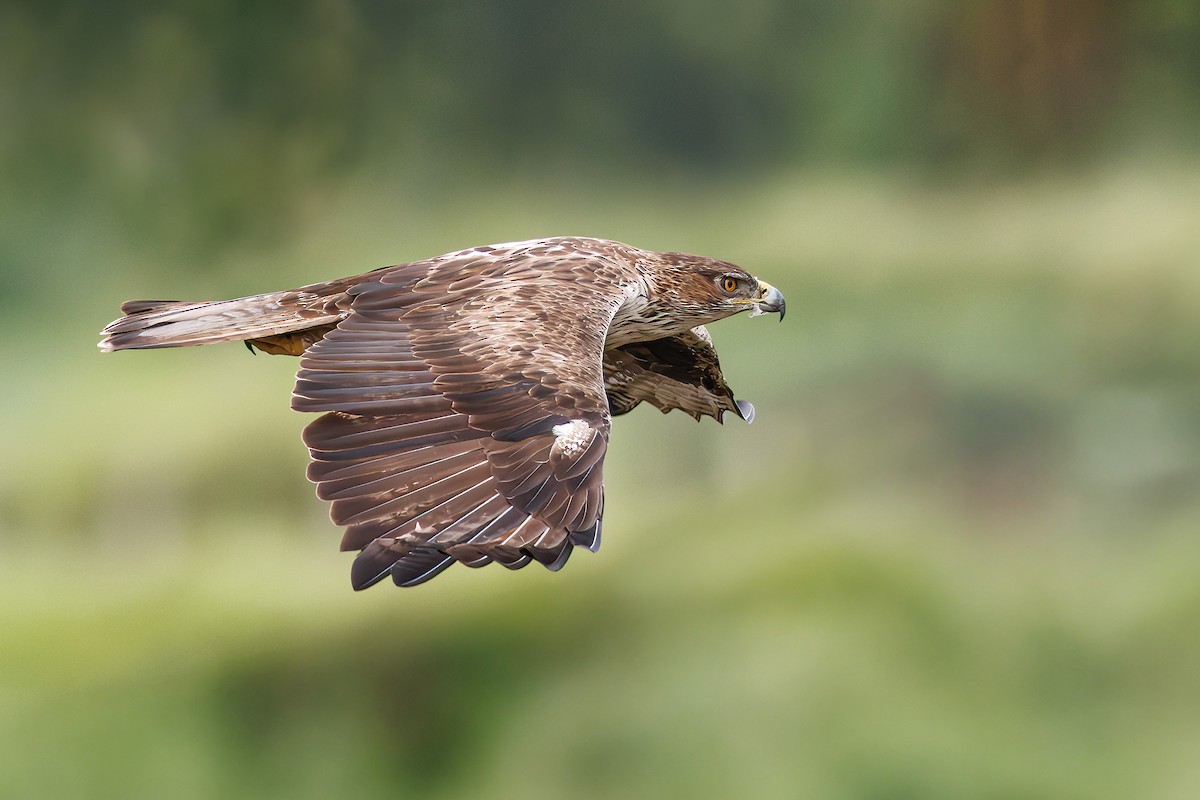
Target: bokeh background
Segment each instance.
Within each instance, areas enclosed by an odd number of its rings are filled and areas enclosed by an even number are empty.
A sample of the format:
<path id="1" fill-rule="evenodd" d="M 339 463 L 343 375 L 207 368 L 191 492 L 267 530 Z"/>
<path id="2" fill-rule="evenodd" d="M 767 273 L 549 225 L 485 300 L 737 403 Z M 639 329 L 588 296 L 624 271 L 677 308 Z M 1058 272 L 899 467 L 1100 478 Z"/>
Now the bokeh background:
<path id="1" fill-rule="evenodd" d="M 333 797 L 1196 798 L 1200 787 L 1200 6 L 1186 0 L 983 0 L 897 3 L 871 0 L 393 2 L 332 0 L 266 3 L 107 1 L 0 4 L 0 342 L 0 795 L 7 797 Z M 100 356 L 96 333 L 129 297 L 222 298 L 294 286 L 477 244 L 570 233 L 729 258 L 775 283 L 789 298 L 787 321 L 732 319 L 713 328 L 731 385 L 759 408 L 752 428 L 637 410 L 614 426 L 604 550 L 576 556 L 563 572 L 454 569 L 420 589 L 351 592 L 338 534 L 304 478 L 303 417 L 287 410 L 294 359 L 248 355 L 239 345 Z"/>

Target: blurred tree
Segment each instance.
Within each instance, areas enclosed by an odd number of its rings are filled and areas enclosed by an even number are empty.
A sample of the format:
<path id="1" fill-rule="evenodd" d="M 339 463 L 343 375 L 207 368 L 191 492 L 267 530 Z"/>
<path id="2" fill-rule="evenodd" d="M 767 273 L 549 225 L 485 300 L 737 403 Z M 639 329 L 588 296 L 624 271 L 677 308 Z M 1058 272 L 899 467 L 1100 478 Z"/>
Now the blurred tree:
<path id="1" fill-rule="evenodd" d="M 1131 7 L 1108 0 L 987 0 L 897 5 L 876 0 L 755 0 L 745 3 L 619 0 L 600 6 L 540 0 L 435 4 L 373 0 L 301 0 L 295 3 L 167 2 L 149 7 L 131 0 L 103 3 L 11 2 L 0 7 L 0 162 L 8 191 L 0 195 L 0 211 L 10 218 L 58 219 L 74 210 L 109 214 L 108 228 L 195 255 L 243 239 L 277 240 L 299 225 L 331 184 L 362 169 L 386 175 L 418 192 L 464 175 L 680 173 L 702 179 L 770 172 L 798 164 L 918 164 L 936 169 L 965 162 L 1017 166 L 1108 152 L 1104 132 L 1116 128 L 1127 140 L 1177 128 L 1180 147 L 1197 146 L 1189 131 L 1200 89 L 1200 15 L 1189 2 L 1154 0 Z"/>
<path id="2" fill-rule="evenodd" d="M 1128 63 L 1128 15 L 1111 0 L 986 0 L 966 6 L 950 29 L 949 54 L 944 67 L 945 86 L 954 112 L 949 123 L 964 149 L 976 152 L 992 150 L 1010 154 L 1018 163 L 1077 153 L 1091 143 L 1106 117 L 1118 104 Z"/>

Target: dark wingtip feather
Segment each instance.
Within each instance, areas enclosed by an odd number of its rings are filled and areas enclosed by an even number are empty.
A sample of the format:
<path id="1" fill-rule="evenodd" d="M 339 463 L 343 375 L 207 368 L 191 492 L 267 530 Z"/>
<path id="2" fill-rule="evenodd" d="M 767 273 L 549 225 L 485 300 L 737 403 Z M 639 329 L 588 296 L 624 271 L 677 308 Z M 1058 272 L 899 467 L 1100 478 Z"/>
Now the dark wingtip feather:
<path id="1" fill-rule="evenodd" d="M 524 548 L 524 551 L 550 571 L 555 572 L 560 570 L 567 562 L 573 549 L 573 545 L 570 539 L 566 539 L 556 548 L 540 548 L 532 547 Z"/>
<path id="2" fill-rule="evenodd" d="M 595 523 L 589 528 L 584 530 L 571 532 L 569 535 L 571 544 L 583 547 L 592 552 L 596 552 L 600 549 L 602 523 L 598 518 Z"/>
<path id="3" fill-rule="evenodd" d="M 454 563 L 456 559 L 435 549 L 425 548 L 414 552 L 402 558 L 392 566 L 391 571 L 393 582 L 400 587 L 407 587 L 414 586 L 434 578 Z"/>
<path id="4" fill-rule="evenodd" d="M 559 571 L 567 562 L 573 549 L 572 543 L 568 540 L 564 544 L 557 557 L 553 562 L 545 565 L 547 569 L 553 572 Z"/>
<path id="5" fill-rule="evenodd" d="M 368 588 L 379 582 L 390 574 L 397 586 L 412 586 L 431 579 L 453 563 L 454 558 L 432 548 L 423 548 L 405 553 L 395 541 L 381 536 L 366 546 L 354 561 L 351 568 L 351 581 L 353 589 L 357 591 Z"/>
<path id="6" fill-rule="evenodd" d="M 350 575 L 352 587 L 355 591 L 360 591 L 376 584 L 390 573 L 392 565 L 389 560 L 385 563 L 384 559 L 379 558 L 380 554 L 371 554 L 364 551 L 353 562 Z"/>

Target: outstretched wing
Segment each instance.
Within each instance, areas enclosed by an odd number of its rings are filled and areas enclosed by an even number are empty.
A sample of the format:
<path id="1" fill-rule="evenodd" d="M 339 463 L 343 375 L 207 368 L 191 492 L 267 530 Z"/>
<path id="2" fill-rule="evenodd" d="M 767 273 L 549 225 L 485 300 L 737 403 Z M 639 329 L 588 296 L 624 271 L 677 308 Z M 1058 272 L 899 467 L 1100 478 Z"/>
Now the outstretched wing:
<path id="1" fill-rule="evenodd" d="M 364 588 L 390 574 L 398 585 L 414 585 L 432 577 L 457 560 L 476 567 L 494 561 L 515 569 L 535 559 L 553 570 L 563 566 L 574 544 L 598 548 L 603 495 L 601 470 L 610 424 L 602 367 L 604 340 L 611 319 L 624 298 L 625 265 L 602 251 L 568 243 L 478 249 L 379 272 L 351 290 L 350 315 L 303 356 L 292 406 L 300 411 L 330 411 L 306 428 L 304 436 L 313 458 L 309 471 L 320 497 L 332 501 L 332 520 L 346 527 L 343 550 L 361 550 L 352 570 L 354 588 Z"/>
<path id="2" fill-rule="evenodd" d="M 730 411 L 748 422 L 753 421 L 754 407 L 748 402 L 734 399 L 733 391 L 726 384 L 712 340 L 704 327 L 700 326 L 680 335 L 646 342 L 633 343 L 607 351 L 604 356 L 605 384 L 612 416 L 626 413 L 645 400 L 665 413 L 679 408 L 699 420 L 703 414 L 722 422 L 725 411 Z"/>

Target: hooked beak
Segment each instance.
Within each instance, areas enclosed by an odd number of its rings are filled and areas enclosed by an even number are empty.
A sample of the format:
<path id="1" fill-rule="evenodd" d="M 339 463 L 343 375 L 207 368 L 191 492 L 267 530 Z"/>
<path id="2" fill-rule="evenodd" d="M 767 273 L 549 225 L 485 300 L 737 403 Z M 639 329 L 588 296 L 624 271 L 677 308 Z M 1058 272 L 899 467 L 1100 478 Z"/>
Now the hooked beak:
<path id="1" fill-rule="evenodd" d="M 786 307 L 784 296 L 778 289 L 763 281 L 758 281 L 761 289 L 761 297 L 757 302 L 755 308 L 756 314 L 767 313 L 778 313 L 780 322 L 784 318 Z"/>

